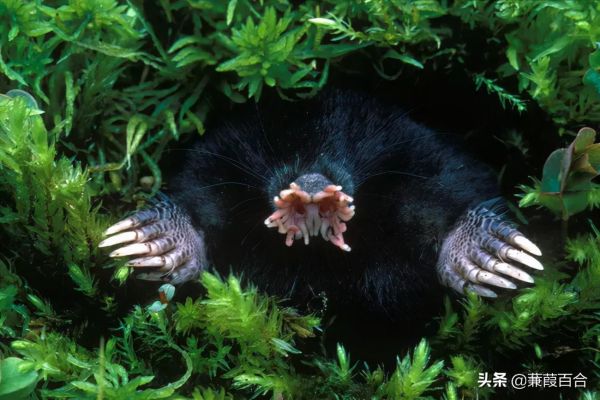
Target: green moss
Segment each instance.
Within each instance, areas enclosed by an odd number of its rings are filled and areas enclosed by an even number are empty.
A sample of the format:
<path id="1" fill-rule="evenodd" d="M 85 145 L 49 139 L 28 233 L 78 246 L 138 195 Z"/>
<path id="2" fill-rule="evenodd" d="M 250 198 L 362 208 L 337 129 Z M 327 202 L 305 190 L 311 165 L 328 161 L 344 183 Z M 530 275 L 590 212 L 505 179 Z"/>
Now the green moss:
<path id="1" fill-rule="evenodd" d="M 570 368 L 588 375 L 588 390 L 580 393 L 582 399 L 598 399 L 600 332 L 600 237 L 594 225 L 566 238 L 565 254 L 546 260 L 547 271 L 530 288 L 491 304 L 471 295 L 459 303 L 447 301 L 437 334 L 399 356 L 397 366 L 388 371 L 354 362 L 341 344 L 334 356 L 300 352 L 304 339 L 319 334 L 319 319 L 313 316 L 303 316 L 232 277 L 201 276 L 207 296 L 151 309 L 139 305 L 125 315 L 117 309 L 118 283 L 128 279 L 129 269 L 95 250 L 103 229 L 125 210 L 157 193 L 163 181 L 159 162 L 167 145 L 185 136 L 202 135 L 212 96 L 220 93 L 234 102 L 254 101 L 272 87 L 287 99 L 309 97 L 327 85 L 330 72 L 351 69 L 392 79 L 425 71 L 460 71 L 474 82 L 473 90 L 485 88 L 502 106 L 526 116 L 538 106 L 562 134 L 573 134 L 584 124 L 595 126 L 600 122 L 600 6 L 597 1 L 459 0 L 328 1 L 170 0 L 147 1 L 83 0 L 0 0 L 0 94 L 0 132 L 0 236 L 3 252 L 0 262 L 0 347 L 7 356 L 18 356 L 21 361 L 4 364 L 15 376 L 40 377 L 34 392 L 41 398 L 185 398 L 210 400 L 254 397 L 363 399 L 484 398 L 492 396 L 491 390 L 477 387 L 477 373 L 505 369 L 507 359 L 532 371 L 560 371 L 567 356 Z M 566 214 L 592 218 L 599 202 L 598 186 L 589 175 L 584 188 L 566 185 L 578 203 Z M 564 207 L 543 200 L 542 179 L 526 190 L 521 205 L 543 205 L 564 218 Z M 546 183 L 556 184 L 569 177 L 556 162 L 548 168 Z M 97 343 L 85 342 L 90 324 L 98 320 L 113 322 L 96 334 Z M 536 151 L 536 142 L 526 146 L 515 136 L 524 154 Z M 9 91 L 18 87 L 32 94 L 33 99 Z M 589 148 L 588 160 L 595 167 L 595 149 Z M 567 146 L 573 139 L 548 138 Z M 470 58 L 485 60 L 484 64 L 469 62 Z"/>

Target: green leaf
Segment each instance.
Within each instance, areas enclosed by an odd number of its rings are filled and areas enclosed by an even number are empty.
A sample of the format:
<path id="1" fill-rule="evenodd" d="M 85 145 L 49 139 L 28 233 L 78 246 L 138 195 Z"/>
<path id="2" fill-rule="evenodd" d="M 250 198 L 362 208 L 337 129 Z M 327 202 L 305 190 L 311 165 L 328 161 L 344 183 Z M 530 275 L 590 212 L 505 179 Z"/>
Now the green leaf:
<path id="1" fill-rule="evenodd" d="M 563 36 L 552 42 L 545 48 L 538 53 L 532 56 L 532 61 L 535 62 L 542 58 L 546 57 L 555 53 L 559 52 L 572 43 L 572 38 L 568 36 Z"/>
<path id="2" fill-rule="evenodd" d="M 126 160 L 128 168 L 130 167 L 131 163 L 131 157 L 135 152 L 140 143 L 148 128 L 148 125 L 145 121 L 143 116 L 139 115 L 134 115 L 129 121 L 127 125 L 126 132 Z"/>
<path id="3" fill-rule="evenodd" d="M 0 361 L 0 400 L 18 400 L 26 398 L 32 393 L 36 386 L 38 379 L 38 372 L 31 370 L 28 371 L 23 368 L 24 361 L 22 359 L 15 357 L 10 357 Z"/>
<path id="4" fill-rule="evenodd" d="M 563 206 L 562 197 L 561 199 L 560 193 L 540 193 L 538 199 L 539 203 L 557 215 L 562 216 Z"/>
<path id="5" fill-rule="evenodd" d="M 401 54 L 394 50 L 389 50 L 384 56 L 384 58 L 396 59 L 410 65 L 412 65 L 420 69 L 421 69 L 425 68 L 423 64 L 413 57 L 405 53 Z"/>
<path id="6" fill-rule="evenodd" d="M 287 342 L 278 338 L 271 338 L 272 343 L 274 344 L 277 351 L 284 355 L 287 355 L 288 353 L 297 354 L 301 354 L 301 351 L 297 349 Z"/>
<path id="7" fill-rule="evenodd" d="M 9 97 L 14 98 L 19 97 L 24 99 L 28 107 L 29 107 L 35 110 L 41 110 L 39 107 L 37 102 L 33 96 L 27 92 L 19 89 L 14 89 L 9 91 L 5 94 Z"/>
<path id="8" fill-rule="evenodd" d="M 594 70 L 589 69 L 585 74 L 583 78 L 583 83 L 595 89 L 596 93 L 600 96 L 600 73 Z"/>
<path id="9" fill-rule="evenodd" d="M 591 175 L 593 178 L 598 172 L 589 161 L 589 154 L 585 153 L 579 155 L 573 162 L 571 166 L 571 174 L 576 173 L 586 173 Z M 568 190 L 572 190 L 571 186 L 569 181 L 567 183 Z M 587 180 L 589 181 L 590 177 L 588 175 Z M 569 180 L 570 181 L 571 177 L 569 177 Z"/>
<path id="10" fill-rule="evenodd" d="M 369 43 L 338 43 L 336 44 L 323 44 L 319 45 L 316 49 L 311 49 L 307 51 L 301 51 L 297 53 L 299 57 L 304 59 L 313 57 L 317 57 L 329 59 L 333 59 L 347 54 L 369 46 Z"/>
<path id="11" fill-rule="evenodd" d="M 510 64 L 514 69 L 518 71 L 519 69 L 519 65 L 517 53 L 517 49 L 513 46 L 509 46 L 506 51 L 506 54 Z"/>
<path id="12" fill-rule="evenodd" d="M 580 191 L 582 192 L 567 193 L 562 196 L 562 200 L 564 205 L 564 209 L 567 214 L 567 216 L 571 216 L 580 212 L 586 209 L 588 204 L 588 191 Z"/>
<path id="13" fill-rule="evenodd" d="M 178 50 L 186 46 L 190 45 L 194 45 L 198 44 L 202 41 L 201 37 L 195 36 L 187 36 L 178 40 L 168 49 L 168 53 L 173 53 Z"/>
<path id="14" fill-rule="evenodd" d="M 227 7 L 226 24 L 229 26 L 233 20 L 234 15 L 237 3 L 237 0 L 230 0 Z"/>
<path id="15" fill-rule="evenodd" d="M 14 285 L 10 285 L 1 289 L 0 290 L 0 310 L 4 310 L 9 308 L 13 303 L 17 294 L 18 288 Z"/>
<path id="16" fill-rule="evenodd" d="M 430 387 L 437 378 L 443 367 L 443 361 L 439 361 L 428 367 L 430 356 L 430 347 L 424 339 L 415 347 L 411 360 L 410 352 L 402 360 L 398 359 L 396 370 L 391 377 L 385 388 L 386 394 L 392 398 L 401 399 L 405 398 L 410 399 L 414 399 L 419 398 L 426 391 L 431 389 Z"/>
<path id="17" fill-rule="evenodd" d="M 600 170 L 600 143 L 596 143 L 589 146 L 586 151 L 588 155 L 589 159 L 589 163 L 597 170 Z"/>
<path id="18" fill-rule="evenodd" d="M 334 20 L 328 18 L 316 17 L 315 18 L 311 18 L 307 21 L 313 24 L 322 26 L 327 27 L 336 26 L 338 23 Z"/>
<path id="19" fill-rule="evenodd" d="M 580 129 L 574 141 L 574 149 L 576 154 L 581 152 L 588 146 L 594 143 L 596 135 L 596 133 L 594 129 L 587 127 L 583 127 L 585 128 Z"/>
<path id="20" fill-rule="evenodd" d="M 168 304 L 164 304 L 157 300 L 147 307 L 148 311 L 152 312 L 157 313 L 166 309 L 167 305 Z"/>
<path id="21" fill-rule="evenodd" d="M 80 268 L 77 264 L 73 263 L 69 263 L 68 268 L 68 273 L 72 280 L 77 285 L 76 289 L 82 292 L 88 296 L 93 298 L 97 293 L 96 284 L 88 269 L 84 269 Z"/>
<path id="22" fill-rule="evenodd" d="M 82 381 L 74 381 L 69 384 L 83 391 L 84 392 L 94 394 L 98 392 L 99 390 L 98 386 L 88 382 Z"/>
<path id="23" fill-rule="evenodd" d="M 158 290 L 161 297 L 164 296 L 164 298 L 167 302 L 171 301 L 175 293 L 176 287 L 171 284 L 167 283 L 160 286 Z"/>
<path id="24" fill-rule="evenodd" d="M 13 40 L 18 34 L 19 33 L 19 29 L 18 25 L 14 25 L 10 30 L 8 36 L 8 40 L 9 42 Z"/>
<path id="25" fill-rule="evenodd" d="M 543 168 L 543 175 L 541 185 L 541 191 L 548 193 L 557 193 L 561 191 L 561 174 L 564 158 L 566 153 L 566 149 L 556 149 L 547 159 Z"/>
<path id="26" fill-rule="evenodd" d="M 600 69 L 600 48 L 597 48 L 595 51 L 590 54 L 588 60 L 591 68 L 594 69 Z"/>

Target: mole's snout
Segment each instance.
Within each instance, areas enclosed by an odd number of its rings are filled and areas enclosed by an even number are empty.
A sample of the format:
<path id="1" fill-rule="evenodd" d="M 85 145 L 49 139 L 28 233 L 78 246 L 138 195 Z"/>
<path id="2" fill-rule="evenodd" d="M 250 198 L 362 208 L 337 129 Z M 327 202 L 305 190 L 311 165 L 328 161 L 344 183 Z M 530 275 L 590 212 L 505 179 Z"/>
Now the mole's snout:
<path id="1" fill-rule="evenodd" d="M 302 190 L 306 192 L 312 196 L 322 191 L 327 187 L 334 184 L 327 178 L 319 173 L 310 173 L 299 176 L 294 182 L 303 189 Z"/>
<path id="2" fill-rule="evenodd" d="M 277 227 L 279 233 L 286 235 L 285 245 L 291 246 L 295 240 L 304 239 L 304 243 L 308 246 L 311 236 L 320 236 L 346 252 L 352 250 L 344 241 L 343 234 L 347 229 L 346 223 L 354 216 L 355 208 L 352 204 L 353 198 L 342 192 L 342 187 L 334 184 L 330 180 L 318 173 L 310 173 L 302 175 L 289 185 L 289 189 L 282 190 L 279 195 L 274 197 L 274 205 L 278 209 L 265 220 L 265 226 L 272 228 Z"/>

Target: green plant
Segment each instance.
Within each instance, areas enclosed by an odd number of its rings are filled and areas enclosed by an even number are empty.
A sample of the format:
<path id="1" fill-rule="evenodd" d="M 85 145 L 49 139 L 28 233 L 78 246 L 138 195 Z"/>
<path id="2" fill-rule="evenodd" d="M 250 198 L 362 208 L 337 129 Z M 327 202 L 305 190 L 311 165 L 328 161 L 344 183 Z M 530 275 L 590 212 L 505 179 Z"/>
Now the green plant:
<path id="1" fill-rule="evenodd" d="M 385 79 L 405 79 L 409 92 L 425 73 L 449 79 L 449 70 L 475 83 L 464 91 L 484 90 L 506 110 L 531 119 L 538 107 L 563 136 L 600 121 L 600 6 L 596 0 L 476 0 L 309 1 L 189 0 L 0 0 L 0 93 L 0 162 L 0 348 L 2 352 L 0 394 L 52 398 L 166 398 L 207 400 L 261 397 L 311 399 L 420 399 L 425 398 L 472 399 L 502 396 L 506 393 L 477 387 L 478 371 L 504 370 L 506 357 L 531 370 L 559 371 L 566 364 L 589 375 L 589 387 L 579 395 L 583 399 L 598 398 L 600 355 L 600 234 L 593 223 L 566 237 L 565 254 L 545 258 L 546 270 L 532 287 L 490 303 L 471 295 L 460 302 L 447 300 L 436 334 L 405 352 L 391 368 L 364 365 L 339 344 L 333 353 L 303 351 L 304 344 L 319 334 L 319 318 L 298 313 L 233 276 L 224 279 L 206 272 L 199 281 L 206 295 L 183 299 L 158 298 L 147 307 L 122 295 L 131 267 L 111 261 L 95 249 L 104 227 L 155 194 L 164 184 L 160 161 L 172 143 L 205 133 L 204 123 L 216 98 L 224 97 L 234 102 L 256 101 L 269 90 L 291 100 L 310 96 L 328 85 L 329 76 L 346 72 L 355 79 L 377 74 Z M 594 182 L 599 166 L 593 130 L 584 128 L 569 145 L 550 154 L 540 179 L 524 191 L 520 206 L 540 205 L 565 221 L 579 214 L 594 221 L 600 201 L 600 186 Z M 507 141 L 534 162 L 539 139 L 521 125 Z"/>
<path id="2" fill-rule="evenodd" d="M 247 22 L 239 29 L 232 29 L 231 43 L 237 56 L 220 64 L 216 70 L 221 72 L 230 71 L 235 71 L 241 79 L 235 87 L 239 90 L 248 89 L 248 97 L 260 98 L 263 82 L 272 87 L 276 86 L 281 89 L 314 88 L 322 87 L 323 82 L 315 82 L 314 78 L 318 76 L 314 69 L 316 62 L 306 39 L 302 45 L 301 40 L 306 37 L 306 28 L 288 29 L 293 19 L 287 13 L 278 19 L 274 8 L 267 8 L 259 23 L 255 24 L 252 18 L 248 17 Z"/>
<path id="3" fill-rule="evenodd" d="M 593 198 L 596 185 L 591 180 L 600 174 L 600 144 L 595 143 L 596 132 L 590 128 L 581 128 L 576 137 L 569 147 L 556 150 L 548 157 L 544 165 L 542 181 L 535 180 L 534 189 L 526 186 L 521 187 L 526 193 L 518 204 L 522 207 L 537 205 L 543 206 L 559 216 L 565 222 L 569 217 L 594 205 Z"/>
<path id="4" fill-rule="evenodd" d="M 27 398 L 34 390 L 38 380 L 38 374 L 34 371 L 28 371 L 23 368 L 23 360 L 15 357 L 9 357 L 0 361 L 0 399 L 8 399 L 17 400 Z"/>

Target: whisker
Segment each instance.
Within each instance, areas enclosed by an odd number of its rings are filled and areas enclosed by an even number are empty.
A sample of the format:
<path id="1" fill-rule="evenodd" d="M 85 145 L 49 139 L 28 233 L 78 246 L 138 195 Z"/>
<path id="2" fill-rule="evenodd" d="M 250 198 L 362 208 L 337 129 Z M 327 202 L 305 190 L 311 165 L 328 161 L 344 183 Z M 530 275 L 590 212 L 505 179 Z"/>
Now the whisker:
<path id="1" fill-rule="evenodd" d="M 366 162 L 359 163 L 359 167 L 355 171 L 355 176 L 359 176 L 369 169 L 381 159 L 382 153 L 387 153 L 397 151 L 400 146 L 403 146 L 409 143 L 424 140 L 432 137 L 445 135 L 452 136 L 456 136 L 456 134 L 451 132 L 432 132 L 423 135 L 391 143 L 389 146 L 387 146 L 377 154 L 372 154 Z M 364 148 L 366 153 L 370 152 L 368 144 L 372 139 L 363 138 L 357 147 L 360 148 Z M 375 133 L 370 135 L 371 138 L 374 135 L 380 135 L 383 130 L 389 127 L 389 123 L 387 122 L 379 128 Z M 389 120 L 390 123 L 395 120 Z M 400 149 L 404 151 L 409 149 Z M 363 145 L 363 141 L 366 143 Z"/>
<path id="2" fill-rule="evenodd" d="M 272 153 L 273 154 L 277 154 L 276 153 L 267 136 L 266 131 L 264 128 L 264 126 L 258 102 L 255 102 L 255 107 L 260 128 L 266 143 Z"/>
<path id="3" fill-rule="evenodd" d="M 263 226 L 262 221 L 258 220 L 258 222 L 254 224 L 254 225 L 246 234 L 240 243 L 240 246 L 243 246 L 246 241 L 250 236 L 250 235 L 255 229 L 261 225 Z M 258 242 L 257 241 L 253 247 L 252 246 L 252 251 L 256 251 L 256 248 L 261 244 L 264 239 L 265 238 L 261 238 Z"/>
<path id="4" fill-rule="evenodd" d="M 239 161 L 229 157 L 216 153 L 205 150 L 192 149 L 178 148 L 174 148 L 170 150 L 187 151 L 201 154 L 205 154 L 213 156 L 228 162 L 233 166 L 246 173 L 256 178 L 265 184 L 268 183 L 268 179 L 263 175 L 253 169 L 249 166 Z"/>
<path id="5" fill-rule="evenodd" d="M 369 193 L 361 192 L 360 195 L 360 197 L 373 197 L 387 200 L 394 201 L 399 200 L 400 198 L 400 196 L 392 196 L 386 195 L 379 193 Z"/>
<path id="6" fill-rule="evenodd" d="M 230 208 L 231 211 L 235 210 L 238 207 L 245 203 L 263 198 L 263 196 L 257 196 L 255 197 L 249 198 L 241 201 L 236 204 Z"/>
<path id="7" fill-rule="evenodd" d="M 412 177 L 422 179 L 429 179 L 433 178 L 429 176 L 424 176 L 404 171 L 400 171 L 388 170 L 389 171 L 384 171 L 368 175 L 362 179 L 358 181 L 357 187 L 361 185 L 368 180 L 374 177 L 390 174 L 391 175 L 399 175 Z"/>
<path id="8" fill-rule="evenodd" d="M 203 190 L 204 189 L 209 188 L 226 185 L 234 185 L 245 186 L 251 188 L 259 189 L 262 189 L 257 186 L 241 182 L 231 181 L 227 182 L 221 182 L 213 184 L 203 186 L 195 189 L 199 190 Z"/>
<path id="9" fill-rule="evenodd" d="M 252 148 L 247 141 L 242 138 L 239 134 L 234 134 L 233 136 L 241 146 L 245 154 L 257 154 L 253 161 L 255 162 L 259 162 L 264 169 L 270 171 L 273 176 L 274 172 L 270 164 L 266 162 L 265 152 L 260 141 L 253 141 L 252 143 L 257 149 Z M 261 122 L 261 128 L 264 132 Z M 232 127 L 232 130 L 235 130 L 235 127 Z M 265 138 L 266 141 L 266 135 Z"/>

